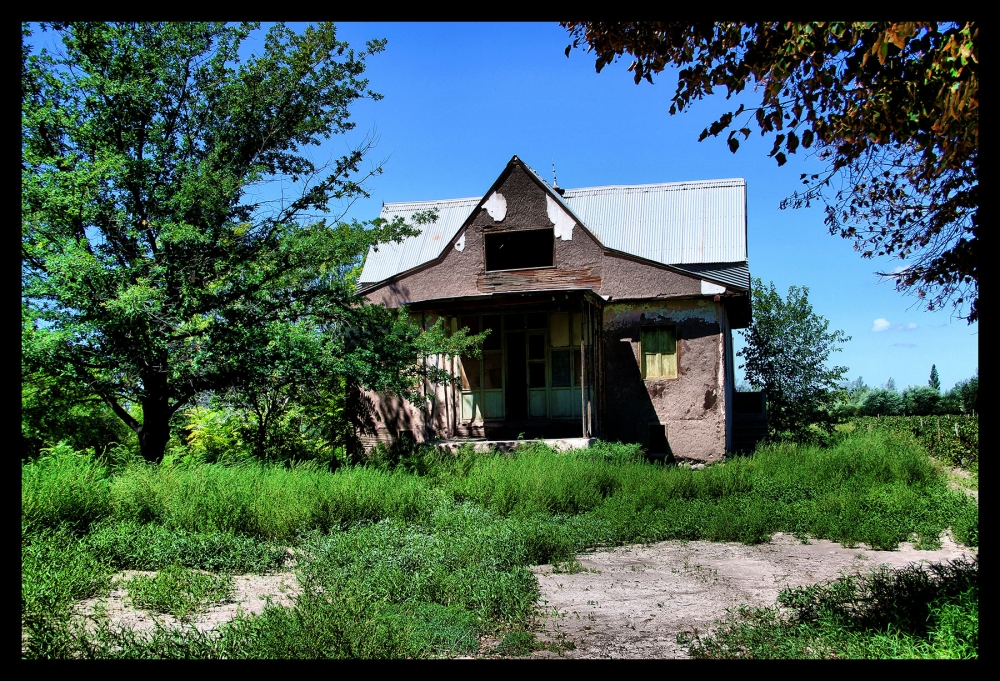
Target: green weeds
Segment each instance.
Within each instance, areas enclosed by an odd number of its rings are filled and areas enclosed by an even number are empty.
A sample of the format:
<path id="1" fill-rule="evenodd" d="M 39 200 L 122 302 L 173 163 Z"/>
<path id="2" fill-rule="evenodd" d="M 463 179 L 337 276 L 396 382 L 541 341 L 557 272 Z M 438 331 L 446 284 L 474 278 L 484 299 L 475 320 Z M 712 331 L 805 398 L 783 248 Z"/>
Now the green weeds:
<path id="1" fill-rule="evenodd" d="M 831 582 L 782 591 L 775 608 L 745 608 L 710 637 L 680 636 L 679 642 L 688 646 L 693 657 L 706 659 L 733 658 L 776 659 L 814 658 L 934 658 L 968 659 L 978 657 L 978 561 L 960 561 L 924 566 L 914 565 L 901 569 L 884 568 L 867 575 L 845 576 Z"/>
<path id="2" fill-rule="evenodd" d="M 187 619 L 206 605 L 226 599 L 233 588 L 232 579 L 229 575 L 216 575 L 187 568 L 174 564 L 161 569 L 153 576 L 137 575 L 126 581 L 125 586 L 130 600 L 135 607 L 160 613 L 168 613 L 182 620 Z"/>

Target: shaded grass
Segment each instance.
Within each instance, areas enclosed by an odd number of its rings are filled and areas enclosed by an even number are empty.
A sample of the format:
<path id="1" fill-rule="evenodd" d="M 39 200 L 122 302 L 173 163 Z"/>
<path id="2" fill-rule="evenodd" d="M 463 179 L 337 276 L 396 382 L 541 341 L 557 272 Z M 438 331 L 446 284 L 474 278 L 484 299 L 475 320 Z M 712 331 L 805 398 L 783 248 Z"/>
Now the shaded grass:
<path id="1" fill-rule="evenodd" d="M 680 636 L 679 642 L 688 646 L 693 657 L 705 659 L 747 658 L 754 659 L 846 658 L 932 658 L 969 659 L 978 657 L 978 561 L 957 560 L 947 563 L 892 569 L 885 567 L 870 574 L 846 576 L 821 584 L 782 591 L 775 608 L 745 608 L 710 637 Z"/>

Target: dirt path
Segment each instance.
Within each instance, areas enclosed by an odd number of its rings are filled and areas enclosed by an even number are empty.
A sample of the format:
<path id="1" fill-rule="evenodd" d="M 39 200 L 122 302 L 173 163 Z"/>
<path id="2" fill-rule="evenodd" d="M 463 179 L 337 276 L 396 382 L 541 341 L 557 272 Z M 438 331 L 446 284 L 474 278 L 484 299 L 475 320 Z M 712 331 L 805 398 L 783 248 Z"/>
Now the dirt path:
<path id="1" fill-rule="evenodd" d="M 869 570 L 881 564 L 901 566 L 914 562 L 936 562 L 976 554 L 945 536 L 940 551 L 919 551 L 904 543 L 897 551 L 877 551 L 862 547 L 852 549 L 821 539 L 805 545 L 788 535 L 777 534 L 770 543 L 751 547 L 739 543 L 688 542 L 672 541 L 649 545 L 630 546 L 578 556 L 584 571 L 574 573 L 554 572 L 551 564 L 534 568 L 541 590 L 540 606 L 545 632 L 541 638 L 553 641 L 572 641 L 576 647 L 560 655 L 571 658 L 687 658 L 686 650 L 675 641 L 681 631 L 709 632 L 716 621 L 741 605 L 772 606 L 781 589 L 835 578 L 841 574 Z M 532 657 L 554 657 L 555 653 L 539 650 Z"/>

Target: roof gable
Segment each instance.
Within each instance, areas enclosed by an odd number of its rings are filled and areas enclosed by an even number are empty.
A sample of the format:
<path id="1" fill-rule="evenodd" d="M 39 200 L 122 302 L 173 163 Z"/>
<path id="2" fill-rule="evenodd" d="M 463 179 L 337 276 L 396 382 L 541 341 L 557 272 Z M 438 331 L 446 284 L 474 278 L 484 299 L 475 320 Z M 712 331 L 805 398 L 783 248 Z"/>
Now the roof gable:
<path id="1" fill-rule="evenodd" d="M 529 166 L 515 155 L 484 196 L 475 198 L 384 204 L 380 217 L 389 220 L 401 217 L 409 221 L 416 212 L 437 208 L 438 220 L 423 227 L 422 233 L 397 244 L 384 244 L 370 250 L 359 280 L 363 286 L 383 281 L 440 258 L 448 245 L 455 241 L 463 227 L 484 208 L 492 214 L 506 211 L 506 204 L 498 199 L 495 192 L 516 165 L 546 191 L 547 212 L 559 238 L 569 240 L 575 236 L 576 225 L 604 247 L 743 288 L 749 285 L 746 238 L 746 187 L 743 179 L 600 187 L 566 190 L 561 197 Z"/>

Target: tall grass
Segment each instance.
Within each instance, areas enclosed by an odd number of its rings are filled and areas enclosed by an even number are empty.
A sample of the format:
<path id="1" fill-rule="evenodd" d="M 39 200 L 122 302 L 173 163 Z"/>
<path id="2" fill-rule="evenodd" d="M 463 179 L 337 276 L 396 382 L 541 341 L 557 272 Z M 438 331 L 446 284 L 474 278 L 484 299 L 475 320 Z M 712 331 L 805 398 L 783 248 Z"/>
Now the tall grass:
<path id="1" fill-rule="evenodd" d="M 202 464 L 170 467 L 136 463 L 111 471 L 93 458 L 58 449 L 22 468 L 22 623 L 30 635 L 29 656 L 271 657 L 359 657 L 445 655 L 473 651 L 483 633 L 521 632 L 531 617 L 538 591 L 528 566 L 567 560 L 578 551 L 603 545 L 674 539 L 762 542 L 778 531 L 888 548 L 913 537 L 929 548 L 950 525 L 961 542 L 978 545 L 978 504 L 947 486 L 911 433 L 865 431 L 847 435 L 828 448 L 781 445 L 764 446 L 756 454 L 697 470 L 647 462 L 636 447 L 605 445 L 562 454 L 536 443 L 509 454 L 420 450 L 400 459 L 394 467 L 345 467 L 332 472 L 312 466 Z M 263 571 L 282 567 L 289 543 L 295 546 L 303 592 L 293 609 L 268 608 L 262 616 L 238 619 L 211 639 L 191 631 L 142 637 L 104 625 L 87 634 L 55 614 L 72 600 L 102 590 L 112 569 L 161 569 L 174 566 L 224 572 Z"/>

